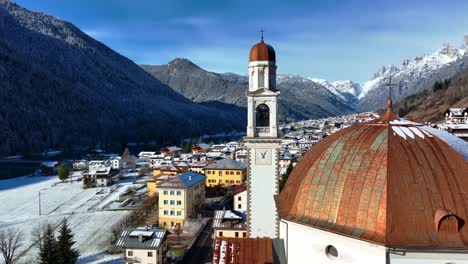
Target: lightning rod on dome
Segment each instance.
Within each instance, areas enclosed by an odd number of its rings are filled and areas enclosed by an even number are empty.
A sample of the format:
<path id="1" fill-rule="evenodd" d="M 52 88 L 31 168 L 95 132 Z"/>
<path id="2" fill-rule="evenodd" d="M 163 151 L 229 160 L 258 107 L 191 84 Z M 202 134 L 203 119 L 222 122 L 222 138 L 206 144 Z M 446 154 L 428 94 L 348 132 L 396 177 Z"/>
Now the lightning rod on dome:
<path id="1" fill-rule="evenodd" d="M 264 39 L 263 33 L 264 35 L 264 29 L 263 28 L 259 31 L 261 34 L 261 40 L 263 43 L 263 37 Z"/>

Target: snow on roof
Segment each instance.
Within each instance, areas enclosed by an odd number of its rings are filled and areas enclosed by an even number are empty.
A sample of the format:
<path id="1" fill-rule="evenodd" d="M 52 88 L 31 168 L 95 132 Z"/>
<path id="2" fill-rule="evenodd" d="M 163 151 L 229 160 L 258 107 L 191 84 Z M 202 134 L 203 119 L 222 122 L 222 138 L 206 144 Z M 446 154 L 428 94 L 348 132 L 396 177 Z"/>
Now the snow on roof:
<path id="1" fill-rule="evenodd" d="M 58 165 L 58 161 L 45 161 L 47 162 L 42 162 L 41 165 L 42 166 L 50 168 L 56 167 L 54 166 Z"/>
<path id="2" fill-rule="evenodd" d="M 166 233 L 166 229 L 152 228 L 148 228 L 141 227 L 134 229 L 126 229 L 121 232 L 119 237 L 114 244 L 115 246 L 133 249 L 131 248 L 142 249 L 148 249 L 159 248 L 163 241 Z M 140 234 L 147 239 L 141 241 L 137 238 Z"/>
<path id="3" fill-rule="evenodd" d="M 229 169 L 242 170 L 246 168 L 246 165 L 243 163 L 239 161 L 234 160 L 227 158 L 225 159 L 223 159 L 216 162 L 207 166 L 206 168 L 209 169 Z"/>
<path id="4" fill-rule="evenodd" d="M 152 151 L 143 151 L 138 154 L 139 157 L 144 156 L 148 156 L 148 157 L 156 154 L 156 152 Z"/>
<path id="5" fill-rule="evenodd" d="M 420 128 L 424 131 L 428 132 L 436 136 L 445 142 L 450 145 L 466 159 L 464 160 L 468 160 L 468 143 L 461 139 L 445 131 L 429 127 L 430 126 L 421 126 Z"/>

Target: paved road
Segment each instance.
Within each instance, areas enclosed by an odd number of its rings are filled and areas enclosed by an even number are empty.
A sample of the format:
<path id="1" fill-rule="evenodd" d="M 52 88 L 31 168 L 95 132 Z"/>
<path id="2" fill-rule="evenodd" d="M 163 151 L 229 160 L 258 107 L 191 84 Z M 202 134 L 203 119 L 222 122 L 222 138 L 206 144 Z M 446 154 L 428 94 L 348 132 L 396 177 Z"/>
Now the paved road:
<path id="1" fill-rule="evenodd" d="M 186 255 L 182 263 L 189 264 L 195 264 L 212 263 L 212 250 L 213 240 L 211 236 L 211 230 L 212 220 L 210 219 L 207 223 L 204 229 L 190 250 Z"/>

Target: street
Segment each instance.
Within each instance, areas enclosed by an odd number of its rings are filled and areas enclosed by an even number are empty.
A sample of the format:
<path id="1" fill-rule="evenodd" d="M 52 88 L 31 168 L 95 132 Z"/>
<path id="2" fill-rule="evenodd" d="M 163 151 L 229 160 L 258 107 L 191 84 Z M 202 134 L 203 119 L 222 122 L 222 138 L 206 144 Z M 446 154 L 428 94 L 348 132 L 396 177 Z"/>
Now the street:
<path id="1" fill-rule="evenodd" d="M 212 218 L 207 223 L 204 229 L 197 239 L 195 243 L 190 250 L 185 256 L 182 263 L 191 264 L 211 263 L 212 259 L 212 248 L 213 240 L 211 236 L 211 232 Z"/>

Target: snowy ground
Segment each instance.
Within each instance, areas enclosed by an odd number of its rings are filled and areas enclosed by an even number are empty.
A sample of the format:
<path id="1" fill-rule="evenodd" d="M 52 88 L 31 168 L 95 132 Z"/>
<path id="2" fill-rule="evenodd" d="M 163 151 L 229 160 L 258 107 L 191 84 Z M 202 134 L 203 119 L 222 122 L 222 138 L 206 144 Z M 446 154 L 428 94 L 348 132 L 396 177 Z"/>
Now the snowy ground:
<path id="1" fill-rule="evenodd" d="M 107 210 L 116 199 L 130 187 L 140 186 L 129 182 L 109 187 L 82 189 L 82 183 L 77 182 L 69 183 L 62 183 L 55 177 L 22 177 L 0 181 L 0 230 L 15 228 L 22 230 L 25 235 L 25 241 L 22 251 L 23 256 L 18 263 L 31 263 L 37 257 L 37 249 L 33 244 L 31 232 L 40 225 L 47 222 L 56 228 L 65 217 L 68 221 L 77 241 L 76 246 L 79 250 L 81 255 L 79 263 L 118 263 L 119 256 L 113 255 L 107 255 L 103 253 L 108 247 L 112 241 L 112 234 L 110 230 L 111 226 L 124 217 L 130 211 L 115 211 Z M 41 215 L 39 215 L 39 191 L 41 202 Z"/>

